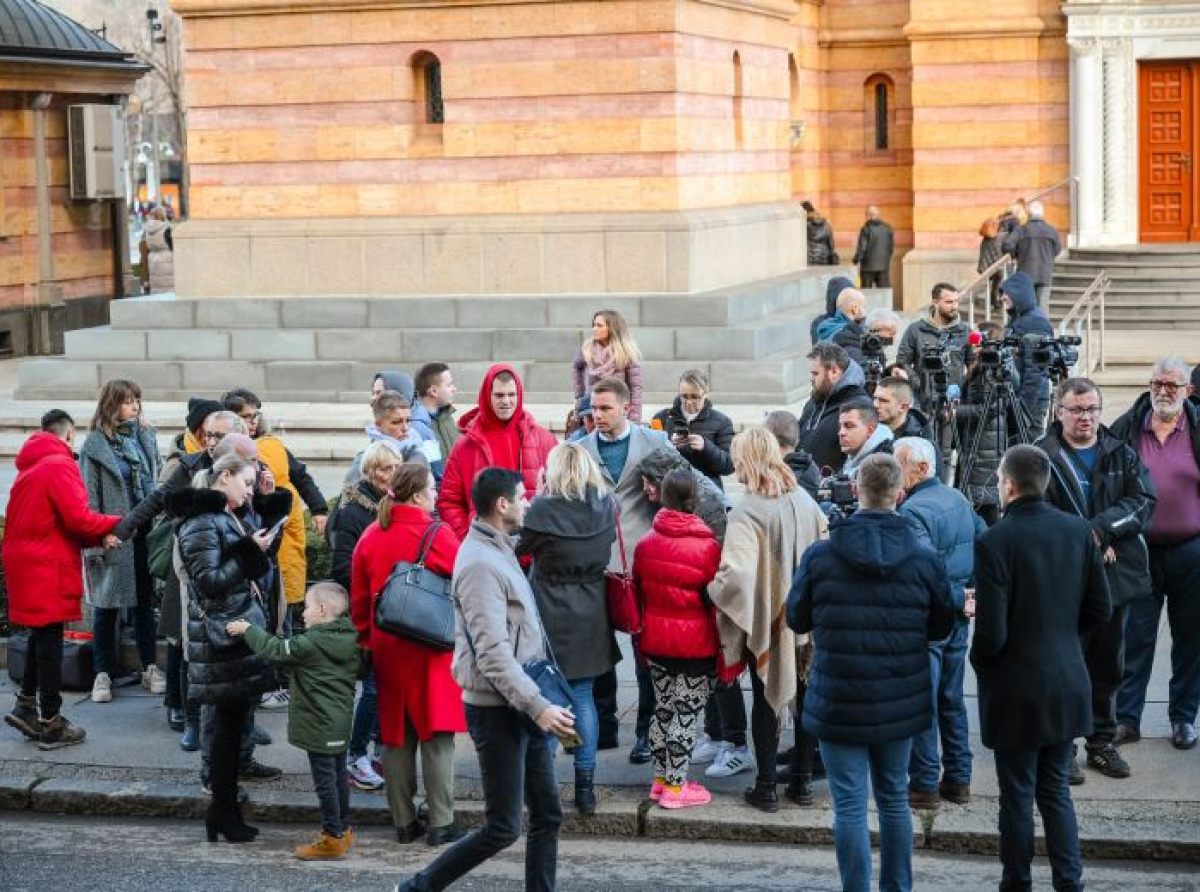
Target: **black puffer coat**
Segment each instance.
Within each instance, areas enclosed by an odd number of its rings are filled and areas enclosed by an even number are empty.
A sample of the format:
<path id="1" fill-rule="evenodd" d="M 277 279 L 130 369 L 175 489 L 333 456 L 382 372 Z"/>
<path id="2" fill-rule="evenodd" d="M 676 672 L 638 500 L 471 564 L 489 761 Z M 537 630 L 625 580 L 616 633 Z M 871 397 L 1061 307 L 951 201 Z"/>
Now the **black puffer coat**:
<path id="1" fill-rule="evenodd" d="M 252 698 L 278 687 L 278 677 L 268 662 L 257 655 L 242 641 L 221 649 L 215 648 L 208 635 L 204 614 L 234 617 L 249 608 L 254 598 L 252 583 L 264 592 L 268 590 L 272 567 L 269 557 L 259 548 L 237 518 L 226 510 L 226 498 L 220 491 L 209 489 L 181 489 L 170 492 L 166 499 L 168 514 L 178 519 L 177 538 L 181 560 L 189 579 L 188 629 L 188 667 L 189 699 L 202 703 L 213 703 Z M 278 513 L 278 506 L 290 505 L 291 493 L 284 492 L 261 497 L 262 519 L 267 526 L 288 512 Z"/>
<path id="2" fill-rule="evenodd" d="M 828 221 L 822 215 L 813 213 L 807 217 L 807 244 L 808 264 L 813 265 L 834 265 L 840 261 L 834 243 L 834 233 Z"/>
<path id="3" fill-rule="evenodd" d="M 696 451 L 685 445 L 677 447 L 681 455 L 693 466 L 723 490 L 722 476 L 734 473 L 730 450 L 734 435 L 734 427 L 729 417 L 713 408 L 711 402 L 706 399 L 701 410 L 689 424 L 684 415 L 678 396 L 670 408 L 661 410 L 653 417 L 663 425 L 663 429 L 672 441 L 677 431 L 684 431 L 701 436 L 705 442 L 704 450 Z"/>
<path id="4" fill-rule="evenodd" d="M 586 502 L 559 496 L 538 496 L 531 502 L 515 553 L 534 557 L 529 579 L 548 638 L 563 673 L 569 680 L 592 678 L 610 671 L 619 658 L 607 610 L 605 573 L 616 536 L 615 502 L 589 489 Z M 626 543 L 630 566 L 633 559 L 633 543 Z"/>
<path id="5" fill-rule="evenodd" d="M 378 504 L 381 497 L 376 493 L 367 480 L 362 479 L 342 492 L 337 506 L 329 516 L 325 534 L 331 550 L 331 577 L 349 592 L 351 585 L 351 572 L 353 552 L 359 540 L 369 525 L 378 519 Z"/>

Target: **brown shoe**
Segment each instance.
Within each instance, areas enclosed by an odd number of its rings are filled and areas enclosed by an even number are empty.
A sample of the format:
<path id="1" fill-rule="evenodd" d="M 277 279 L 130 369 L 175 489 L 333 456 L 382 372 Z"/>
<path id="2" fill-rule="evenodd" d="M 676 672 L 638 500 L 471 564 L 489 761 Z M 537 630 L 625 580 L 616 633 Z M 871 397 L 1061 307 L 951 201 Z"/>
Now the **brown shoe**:
<path id="1" fill-rule="evenodd" d="M 297 847 L 294 851 L 297 858 L 304 861 L 327 860 L 339 860 L 346 854 L 346 843 L 345 838 L 334 837 L 322 830 L 316 840 L 309 845 Z"/>
<path id="2" fill-rule="evenodd" d="M 42 722 L 42 730 L 40 739 L 37 745 L 39 749 L 47 751 L 82 743 L 86 737 L 85 731 L 72 725 L 59 713 L 52 718 Z"/>
<path id="3" fill-rule="evenodd" d="M 937 810 L 940 805 L 940 797 L 936 791 L 927 791 L 915 790 L 910 788 L 909 795 L 910 807 L 915 810 L 926 811 Z"/>
<path id="4" fill-rule="evenodd" d="M 971 796 L 969 784 L 959 784 L 943 782 L 939 784 L 939 792 L 940 798 L 955 804 L 964 806 L 969 804 Z"/>
<path id="5" fill-rule="evenodd" d="M 354 845 L 356 841 L 356 837 L 354 832 L 350 827 L 345 827 L 343 833 L 344 853 L 348 853 Z"/>

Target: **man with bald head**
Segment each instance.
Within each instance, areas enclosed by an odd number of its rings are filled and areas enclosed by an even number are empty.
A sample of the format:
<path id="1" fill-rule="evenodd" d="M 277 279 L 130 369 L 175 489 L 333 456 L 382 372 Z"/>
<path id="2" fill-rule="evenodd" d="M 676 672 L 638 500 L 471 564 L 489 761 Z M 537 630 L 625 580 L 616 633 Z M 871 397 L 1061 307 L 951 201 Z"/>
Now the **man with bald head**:
<path id="1" fill-rule="evenodd" d="M 879 209 L 874 206 L 867 208 L 866 215 L 867 219 L 860 232 L 853 261 L 859 267 L 861 288 L 890 288 L 890 266 L 894 249 L 894 234 L 891 226 L 881 219 Z"/>

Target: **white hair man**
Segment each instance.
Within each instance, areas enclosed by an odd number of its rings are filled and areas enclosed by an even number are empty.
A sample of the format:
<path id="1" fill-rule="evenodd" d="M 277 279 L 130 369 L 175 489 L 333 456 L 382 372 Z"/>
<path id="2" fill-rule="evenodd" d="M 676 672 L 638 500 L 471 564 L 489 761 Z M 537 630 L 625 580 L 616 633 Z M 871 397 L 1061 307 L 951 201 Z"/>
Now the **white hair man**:
<path id="1" fill-rule="evenodd" d="M 1146 536 L 1154 592 L 1129 602 L 1125 634 L 1125 670 L 1117 698 L 1117 744 L 1140 740 L 1140 722 L 1151 672 L 1162 606 L 1166 603 L 1172 639 L 1168 714 L 1172 730 L 1172 742 L 1178 749 L 1190 749 L 1198 743 L 1195 726 L 1200 697 L 1200 581 L 1200 431 L 1200 409 L 1189 400 L 1193 390 L 1189 365 L 1173 356 L 1155 363 L 1148 390 L 1109 430 L 1135 449 L 1148 470 L 1158 498 Z"/>
<path id="2" fill-rule="evenodd" d="M 1044 311 L 1049 312 L 1049 302 L 1052 285 L 1055 261 L 1062 249 L 1057 231 L 1044 220 L 1044 207 L 1040 201 L 1032 201 L 1027 207 L 1029 219 L 1025 225 L 1016 228 L 1002 241 L 1002 250 L 1016 258 L 1019 271 L 1025 272 L 1033 279 L 1039 304 Z"/>
<path id="3" fill-rule="evenodd" d="M 928 644 L 935 697 L 934 721 L 914 739 L 909 771 L 909 794 L 912 805 L 918 808 L 937 808 L 940 798 L 959 804 L 969 803 L 972 760 L 963 685 L 973 603 L 966 592 L 974 573 L 974 540 L 987 529 L 961 492 L 942 483 L 937 475 L 937 456 L 933 444 L 921 437 L 903 437 L 893 444 L 893 454 L 902 468 L 905 497 L 897 512 L 910 521 L 919 538 L 939 554 L 945 566 L 955 607 L 956 622 L 950 637 Z"/>

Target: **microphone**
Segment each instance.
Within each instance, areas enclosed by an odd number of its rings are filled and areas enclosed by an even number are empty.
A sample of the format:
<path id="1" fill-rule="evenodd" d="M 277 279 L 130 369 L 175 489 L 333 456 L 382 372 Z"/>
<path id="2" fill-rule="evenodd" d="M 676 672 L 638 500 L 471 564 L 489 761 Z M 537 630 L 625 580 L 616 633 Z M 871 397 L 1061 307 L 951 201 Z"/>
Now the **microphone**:
<path id="1" fill-rule="evenodd" d="M 947 399 L 952 402 L 961 400 L 961 389 L 959 385 L 955 384 L 950 384 L 947 388 Z"/>
<path id="2" fill-rule="evenodd" d="M 969 333 L 968 340 L 968 344 L 975 348 L 983 342 L 983 336 L 981 332 L 977 331 L 973 331 Z"/>

